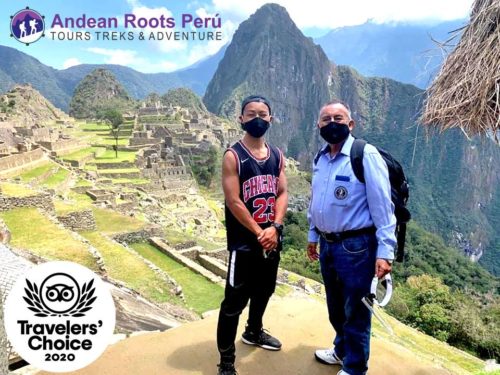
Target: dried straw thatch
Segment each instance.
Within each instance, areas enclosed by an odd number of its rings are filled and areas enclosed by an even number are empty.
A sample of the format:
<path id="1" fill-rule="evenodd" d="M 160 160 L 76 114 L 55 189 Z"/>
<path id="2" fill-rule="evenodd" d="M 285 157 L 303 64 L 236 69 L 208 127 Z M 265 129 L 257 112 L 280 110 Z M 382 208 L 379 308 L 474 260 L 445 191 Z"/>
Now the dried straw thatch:
<path id="1" fill-rule="evenodd" d="M 492 136 L 499 142 L 500 116 L 500 0 L 475 0 L 471 12 L 469 24 L 463 28 L 463 33 L 454 50 L 448 55 L 439 73 L 428 90 L 421 122 L 427 124 L 437 125 L 442 131 L 454 127 L 459 127 L 468 135 L 482 134 Z M 457 30 L 451 40 L 458 37 L 462 30 Z"/>

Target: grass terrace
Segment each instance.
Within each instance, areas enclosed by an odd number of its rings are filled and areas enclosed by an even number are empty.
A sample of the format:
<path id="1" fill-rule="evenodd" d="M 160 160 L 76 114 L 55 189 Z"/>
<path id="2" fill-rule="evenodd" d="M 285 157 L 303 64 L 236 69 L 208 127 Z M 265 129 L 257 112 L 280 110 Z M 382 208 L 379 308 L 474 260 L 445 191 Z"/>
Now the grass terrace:
<path id="1" fill-rule="evenodd" d="M 129 232 L 140 230 L 146 226 L 145 222 L 141 221 L 136 218 L 120 214 L 120 213 L 110 210 L 94 207 L 93 208 L 94 215 L 98 231 L 103 233 L 110 234 Z"/>
<path id="2" fill-rule="evenodd" d="M 42 184 L 50 188 L 55 188 L 65 181 L 68 177 L 69 177 L 70 173 L 69 171 L 63 168 L 59 168 L 56 172 L 51 175 L 46 179 L 42 182 Z"/>
<path id="3" fill-rule="evenodd" d="M 93 270 L 98 269 L 94 259 L 85 244 L 73 238 L 68 230 L 62 229 L 53 223 L 36 209 L 32 208 L 20 208 L 0 213 L 0 216 L 5 222 L 11 232 L 12 236 L 11 244 L 15 247 L 21 248 L 29 251 L 36 255 L 52 260 L 63 260 L 76 262 Z"/>
<path id="4" fill-rule="evenodd" d="M 225 243 L 221 242 L 222 243 L 207 241 L 196 236 L 183 232 L 176 231 L 169 229 L 165 229 L 165 236 L 168 240 L 170 244 L 174 246 L 178 244 L 184 243 L 188 241 L 194 241 L 198 245 L 202 247 L 207 250 L 216 250 L 222 248 L 220 247 L 225 247 Z"/>
<path id="5" fill-rule="evenodd" d="M 87 156 L 95 154 L 97 157 L 104 153 L 106 149 L 102 147 L 90 147 L 68 154 L 64 155 L 62 158 L 63 160 L 68 161 L 70 160 L 79 161 L 87 157 Z"/>
<path id="6" fill-rule="evenodd" d="M 68 200 L 55 199 L 53 200 L 56 212 L 58 215 L 62 215 L 66 214 L 70 212 L 81 211 L 93 207 L 91 198 L 85 194 L 80 194 L 70 191 L 68 194 Z"/>
<path id="7" fill-rule="evenodd" d="M 139 243 L 131 245 L 139 254 L 153 263 L 173 278 L 181 285 L 188 306 L 192 308 L 199 314 L 219 307 L 224 294 L 224 289 L 219 285 L 212 283 L 204 277 L 196 273 L 164 254 L 153 246 L 146 243 Z"/>
<path id="8" fill-rule="evenodd" d="M 136 151 L 118 151 L 118 158 L 115 157 L 115 151 L 113 150 L 105 150 L 103 153 L 96 157 L 96 163 L 102 162 L 111 163 L 129 162 L 133 162 L 135 161 Z"/>
<path id="9" fill-rule="evenodd" d="M 169 289 L 169 285 L 158 275 L 143 262 L 143 260 L 128 251 L 122 246 L 110 240 L 101 234 L 96 232 L 82 232 L 81 234 L 95 247 L 97 248 L 102 255 L 110 277 L 123 282 L 129 287 L 135 290 L 148 299 L 158 303 L 169 302 L 180 304 L 181 300 L 171 294 Z"/>
<path id="10" fill-rule="evenodd" d="M 0 185 L 1 194 L 11 197 L 25 197 L 35 195 L 37 194 L 37 192 L 24 185 L 7 182 L 1 182 Z"/>
<path id="11" fill-rule="evenodd" d="M 56 164 L 50 161 L 48 161 L 48 162 L 38 166 L 35 168 L 22 172 L 19 176 L 23 182 L 28 182 L 32 180 L 41 176 L 50 171 L 57 166 Z"/>

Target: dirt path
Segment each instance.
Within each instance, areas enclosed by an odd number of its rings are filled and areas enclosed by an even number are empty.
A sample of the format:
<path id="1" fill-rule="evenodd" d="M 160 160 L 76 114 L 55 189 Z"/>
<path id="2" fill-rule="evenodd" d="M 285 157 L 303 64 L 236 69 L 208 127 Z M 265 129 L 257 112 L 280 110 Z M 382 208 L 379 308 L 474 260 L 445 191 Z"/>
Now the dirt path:
<path id="1" fill-rule="evenodd" d="M 340 367 L 322 365 L 315 361 L 313 355 L 315 348 L 331 346 L 333 332 L 328 322 L 325 304 L 305 297 L 276 299 L 271 302 L 264 321 L 265 326 L 284 343 L 281 352 L 271 352 L 243 344 L 239 339 L 246 317 L 241 318 L 238 335 L 236 367 L 240 375 L 252 374 L 261 375 L 272 374 L 315 375 L 329 375 L 336 374 Z M 215 313 L 207 319 L 186 324 L 165 332 L 141 335 L 124 340 L 112 346 L 95 362 L 86 368 L 71 374 L 88 375 L 135 375 L 216 374 L 216 367 L 218 356 L 215 345 L 215 337 L 217 314 Z M 373 338 L 369 375 L 442 375 L 451 373 L 432 364 L 416 358 L 415 354 L 397 345 Z M 38 375 L 49 374 L 44 372 Z"/>

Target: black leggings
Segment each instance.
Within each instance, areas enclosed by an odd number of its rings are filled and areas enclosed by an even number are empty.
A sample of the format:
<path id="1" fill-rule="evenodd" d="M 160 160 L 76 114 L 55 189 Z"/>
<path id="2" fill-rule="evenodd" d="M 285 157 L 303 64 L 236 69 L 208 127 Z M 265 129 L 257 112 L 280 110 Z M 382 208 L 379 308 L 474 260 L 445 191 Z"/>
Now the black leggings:
<path id="1" fill-rule="evenodd" d="M 217 329 L 217 345 L 223 362 L 234 362 L 235 356 L 235 348 L 234 344 L 240 315 L 250 299 L 249 316 L 247 323 L 249 332 L 259 332 L 262 328 L 262 318 L 269 300 L 275 289 L 278 268 L 280 257 L 279 252 L 274 252 L 267 259 L 263 257 L 262 249 L 251 251 L 231 251 L 226 282 L 225 297 L 221 304 Z"/>

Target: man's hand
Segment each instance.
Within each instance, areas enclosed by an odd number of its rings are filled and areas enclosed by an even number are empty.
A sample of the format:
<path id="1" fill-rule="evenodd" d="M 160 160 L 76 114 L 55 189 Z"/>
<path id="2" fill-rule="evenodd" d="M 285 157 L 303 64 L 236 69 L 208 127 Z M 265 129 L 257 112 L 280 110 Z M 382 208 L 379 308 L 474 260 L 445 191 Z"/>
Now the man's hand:
<path id="1" fill-rule="evenodd" d="M 273 226 L 271 226 L 261 231 L 257 238 L 260 244 L 261 244 L 265 251 L 270 251 L 275 249 L 278 245 L 278 233 L 277 229 Z"/>
<path id="2" fill-rule="evenodd" d="M 315 261 L 319 259 L 319 255 L 317 251 L 317 243 L 313 243 L 309 242 L 307 246 L 307 255 L 310 261 Z"/>
<path id="3" fill-rule="evenodd" d="M 385 259 L 379 258 L 377 258 L 376 263 L 376 267 L 375 272 L 376 276 L 380 279 L 384 277 L 387 274 L 391 272 L 392 268 L 391 264 Z"/>

